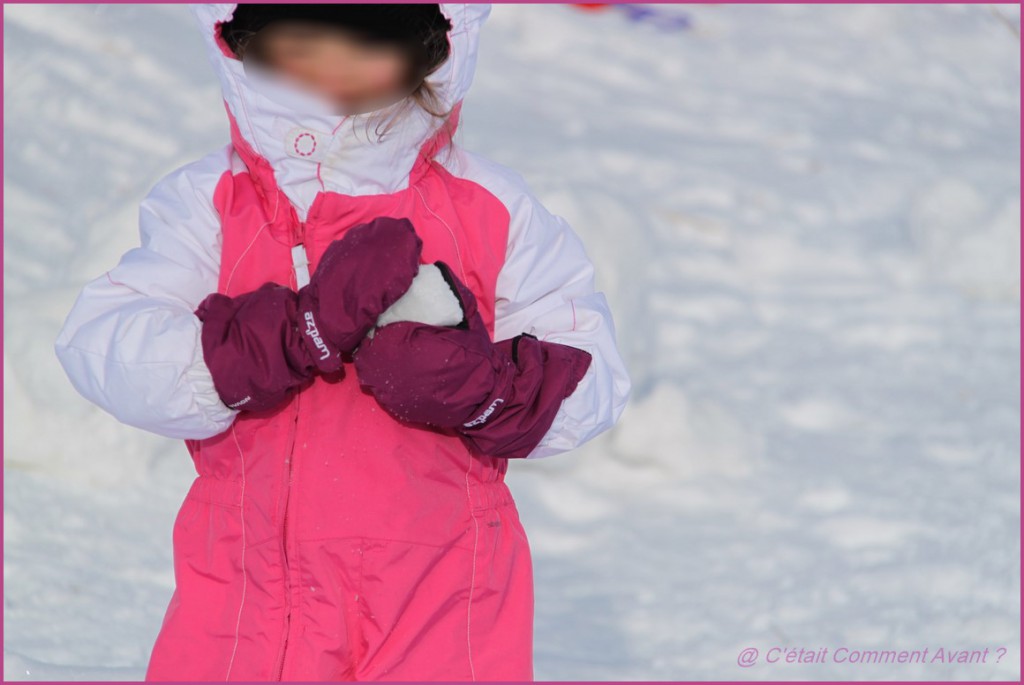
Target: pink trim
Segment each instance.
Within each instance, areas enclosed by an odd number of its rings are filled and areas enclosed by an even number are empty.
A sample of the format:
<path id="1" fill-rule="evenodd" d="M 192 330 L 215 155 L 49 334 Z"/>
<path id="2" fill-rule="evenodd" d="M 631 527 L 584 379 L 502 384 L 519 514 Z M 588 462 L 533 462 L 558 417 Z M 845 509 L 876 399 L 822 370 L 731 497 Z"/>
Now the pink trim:
<path id="1" fill-rule="evenodd" d="M 215 42 L 225 56 L 236 61 L 240 61 L 231 49 L 223 37 L 221 26 L 231 20 L 231 16 L 226 19 L 215 23 L 214 28 L 214 38 Z"/>
<path id="2" fill-rule="evenodd" d="M 322 178 L 321 171 L 322 163 L 318 161 L 316 172 L 317 179 L 320 184 L 322 190 L 327 190 L 325 185 Z M 332 136 L 335 135 L 338 130 L 348 119 L 351 115 L 346 115 L 335 127 L 331 132 Z"/>
<path id="3" fill-rule="evenodd" d="M 282 190 L 278 187 L 272 166 L 264 157 L 256 153 L 242 135 L 235 117 L 225 99 L 224 103 L 229 118 L 232 144 L 235 151 L 243 161 L 253 181 L 253 188 L 263 205 L 265 214 L 268 219 L 261 229 L 269 227 L 270 232 L 275 239 L 290 246 L 296 243 L 299 224 L 297 212 Z M 283 216 L 279 214 L 279 209 L 283 209 L 288 214 Z"/>
<path id="4" fill-rule="evenodd" d="M 350 118 L 350 115 L 346 115 L 338 124 L 332 131 L 332 135 L 336 133 L 339 128 Z"/>
<path id="5" fill-rule="evenodd" d="M 446 146 L 451 143 L 459 125 L 461 112 L 463 101 L 455 103 L 449 116 L 441 127 L 421 146 L 420 155 L 428 159 L 431 159 Z"/>
<path id="6" fill-rule="evenodd" d="M 448 117 L 438 130 L 421 145 L 416 159 L 409 175 L 409 186 L 415 185 L 423 178 L 433 163 L 433 158 L 448 145 L 452 143 L 456 131 L 460 122 L 460 116 L 462 104 L 462 99 L 453 106 Z"/>

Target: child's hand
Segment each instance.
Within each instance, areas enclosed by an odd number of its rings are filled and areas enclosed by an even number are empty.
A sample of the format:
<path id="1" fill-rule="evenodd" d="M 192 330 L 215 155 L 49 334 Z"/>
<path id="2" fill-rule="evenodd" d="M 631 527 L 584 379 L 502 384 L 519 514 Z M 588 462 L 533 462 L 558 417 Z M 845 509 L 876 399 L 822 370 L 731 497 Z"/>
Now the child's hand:
<path id="1" fill-rule="evenodd" d="M 525 457 L 547 431 L 562 400 L 573 391 L 591 362 L 590 354 L 574 347 L 541 341 L 525 333 L 509 340 L 493 343 L 478 311 L 476 299 L 467 286 L 457 279 L 444 262 L 435 263 L 459 300 L 465 318 L 456 326 L 441 326 L 410 321 L 392 322 L 378 329 L 372 338 L 367 338 L 354 353 L 355 366 L 361 384 L 369 389 L 382 407 L 399 420 L 454 429 L 477 450 L 494 456 Z"/>
<path id="2" fill-rule="evenodd" d="M 229 408 L 256 411 L 273 408 L 285 400 L 290 391 L 318 373 L 342 372 L 341 352 L 350 352 L 374 325 L 380 315 L 407 292 L 417 272 L 422 243 L 408 219 L 382 217 L 355 227 L 328 246 L 309 282 L 296 292 L 286 286 L 268 282 L 256 290 L 234 297 L 218 293 L 209 294 L 194 312 L 203 321 L 202 338 L 204 357 L 219 395 Z"/>

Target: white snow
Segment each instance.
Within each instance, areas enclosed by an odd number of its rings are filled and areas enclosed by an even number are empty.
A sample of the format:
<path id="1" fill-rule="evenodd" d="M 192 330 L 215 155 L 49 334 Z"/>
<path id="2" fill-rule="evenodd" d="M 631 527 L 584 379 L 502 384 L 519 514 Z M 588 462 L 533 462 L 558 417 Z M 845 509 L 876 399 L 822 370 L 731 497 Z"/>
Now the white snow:
<path id="1" fill-rule="evenodd" d="M 634 398 L 617 427 L 576 452 L 510 467 L 509 478 L 532 545 L 537 583 L 536 677 L 545 680 L 841 679 L 1019 680 L 1019 418 L 1020 8 L 1009 5 L 718 5 L 658 6 L 658 12 L 690 15 L 692 29 L 667 33 L 618 9 L 586 12 L 566 6 L 496 6 L 483 35 L 479 68 L 463 114 L 462 144 L 521 171 L 551 210 L 566 217 L 584 239 L 610 301 L 634 383 Z M 228 129 L 219 91 L 185 7 L 168 5 L 9 5 L 5 5 L 4 679 L 140 680 L 173 586 L 170 525 L 194 471 L 184 445 L 122 426 L 77 396 L 53 356 L 52 341 L 78 290 L 137 243 L 137 202 L 161 175 L 225 143 Z M 771 647 L 873 650 L 989 649 L 986 663 L 763 663 Z M 736 665 L 744 647 L 761 650 L 757 666 Z"/>
<path id="2" fill-rule="evenodd" d="M 446 281 L 439 267 L 434 264 L 422 264 L 419 269 L 408 290 L 377 318 L 376 328 L 400 321 L 414 321 L 434 325 L 451 326 L 459 324 L 464 317 L 462 306 L 458 298 Z M 368 331 L 367 337 L 372 339 L 376 329 Z"/>

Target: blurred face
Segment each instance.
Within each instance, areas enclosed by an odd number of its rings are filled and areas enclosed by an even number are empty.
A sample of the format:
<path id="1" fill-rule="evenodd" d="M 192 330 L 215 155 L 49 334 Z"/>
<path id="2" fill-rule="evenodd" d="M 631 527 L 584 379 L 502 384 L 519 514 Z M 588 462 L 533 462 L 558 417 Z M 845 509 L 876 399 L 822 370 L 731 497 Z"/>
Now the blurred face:
<path id="1" fill-rule="evenodd" d="M 274 22 L 261 31 L 252 50 L 253 55 L 262 65 L 332 101 L 345 114 L 355 114 L 375 110 L 397 101 L 411 92 L 404 87 L 408 66 L 405 54 L 397 46 L 371 42 L 343 29 L 298 21 Z"/>

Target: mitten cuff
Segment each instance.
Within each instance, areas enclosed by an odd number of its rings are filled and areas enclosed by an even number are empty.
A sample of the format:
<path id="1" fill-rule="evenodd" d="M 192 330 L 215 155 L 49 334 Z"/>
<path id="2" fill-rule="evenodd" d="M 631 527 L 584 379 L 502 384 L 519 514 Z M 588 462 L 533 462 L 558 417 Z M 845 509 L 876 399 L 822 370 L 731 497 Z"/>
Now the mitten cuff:
<path id="1" fill-rule="evenodd" d="M 551 427 L 563 400 L 573 392 L 591 364 L 591 355 L 584 350 L 566 345 L 539 340 L 531 334 L 523 333 L 514 338 L 494 343 L 497 350 L 506 352 L 512 358 L 516 372 L 510 380 L 498 386 L 497 394 L 504 401 L 482 408 L 480 421 L 465 424 L 458 430 L 471 447 L 484 454 L 508 458 L 525 458 L 541 440 Z"/>
<path id="2" fill-rule="evenodd" d="M 319 316 L 320 308 L 318 304 L 317 291 L 308 284 L 299 290 L 295 298 L 294 332 L 311 364 L 322 374 L 330 374 L 339 371 L 343 364 L 340 348 L 333 342 L 323 329 Z"/>

